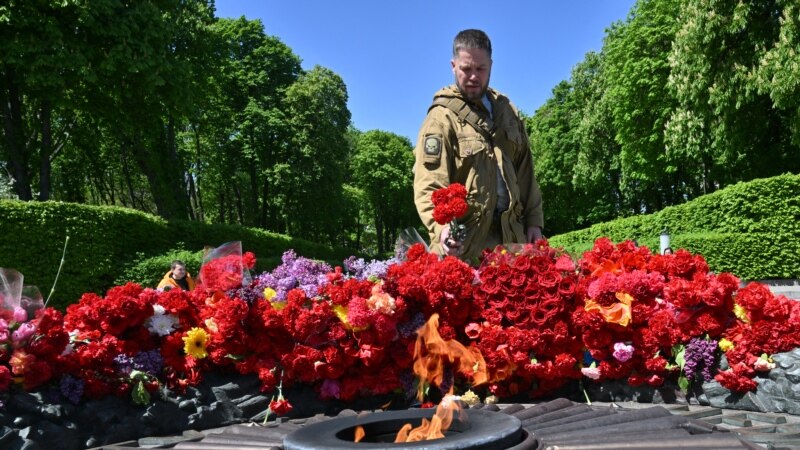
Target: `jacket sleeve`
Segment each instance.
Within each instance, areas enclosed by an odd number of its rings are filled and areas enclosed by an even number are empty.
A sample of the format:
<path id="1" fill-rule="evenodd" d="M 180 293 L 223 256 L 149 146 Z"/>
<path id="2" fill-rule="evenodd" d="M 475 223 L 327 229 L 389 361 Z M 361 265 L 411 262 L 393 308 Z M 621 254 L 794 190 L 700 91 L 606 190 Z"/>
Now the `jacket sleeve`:
<path id="1" fill-rule="evenodd" d="M 442 108 L 433 108 L 428 114 L 420 130 L 415 149 L 414 180 L 414 201 L 421 220 L 429 232 L 432 250 L 439 252 L 439 238 L 443 225 L 438 224 L 433 218 L 433 205 L 431 197 L 433 192 L 450 184 L 451 176 L 451 166 L 453 146 L 446 118 Z M 438 142 L 438 149 L 435 153 L 433 145 Z"/>
<path id="2" fill-rule="evenodd" d="M 157 289 L 162 289 L 168 287 L 173 288 L 175 285 L 170 276 L 172 272 L 168 271 L 164 276 L 157 286 Z"/>
<path id="3" fill-rule="evenodd" d="M 542 194 L 534 173 L 533 162 L 528 135 L 523 120 L 517 116 L 522 145 L 519 154 L 519 161 L 516 169 L 520 192 L 521 200 L 523 207 L 523 219 L 525 227 L 536 226 L 542 229 L 544 224 L 542 202 Z"/>

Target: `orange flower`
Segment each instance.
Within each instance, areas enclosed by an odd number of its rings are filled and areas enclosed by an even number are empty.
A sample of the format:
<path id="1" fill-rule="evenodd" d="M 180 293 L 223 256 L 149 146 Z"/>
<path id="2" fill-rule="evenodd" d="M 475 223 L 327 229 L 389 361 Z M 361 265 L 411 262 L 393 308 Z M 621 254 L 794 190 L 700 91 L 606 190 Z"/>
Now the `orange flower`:
<path id="1" fill-rule="evenodd" d="M 588 312 L 598 311 L 608 323 L 616 323 L 624 327 L 626 327 L 630 322 L 632 318 L 631 313 L 631 304 L 633 299 L 629 294 L 622 292 L 617 292 L 616 297 L 620 302 L 608 307 L 604 307 L 592 300 L 587 300 L 584 309 Z"/>

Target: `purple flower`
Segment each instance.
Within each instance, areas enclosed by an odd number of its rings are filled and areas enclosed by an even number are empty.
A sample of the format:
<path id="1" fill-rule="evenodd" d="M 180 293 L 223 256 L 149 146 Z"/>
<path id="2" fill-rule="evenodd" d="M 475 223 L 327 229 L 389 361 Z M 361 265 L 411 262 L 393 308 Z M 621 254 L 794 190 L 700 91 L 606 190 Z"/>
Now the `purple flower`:
<path id="1" fill-rule="evenodd" d="M 384 278 L 390 265 L 398 262 L 398 260 L 394 258 L 384 261 L 376 260 L 372 260 L 368 263 L 362 258 L 357 258 L 352 256 L 343 261 L 344 268 L 350 276 L 359 280 L 365 280 L 370 279 L 376 281 Z"/>
<path id="2" fill-rule="evenodd" d="M 132 364 L 134 369 L 156 376 L 160 373 L 163 367 L 163 359 L 159 349 L 155 349 L 144 352 L 140 352 L 132 358 Z"/>
<path id="3" fill-rule="evenodd" d="M 332 271 L 331 266 L 325 263 L 297 256 L 293 250 L 287 250 L 282 257 L 282 264 L 270 272 L 266 272 L 256 277 L 255 285 L 257 290 L 261 292 L 266 288 L 271 288 L 277 293 L 271 301 L 286 301 L 287 293 L 292 289 L 301 288 L 309 298 L 316 296 L 320 288 L 328 283 L 326 274 Z"/>
<path id="4" fill-rule="evenodd" d="M 424 325 L 426 320 L 424 314 L 418 311 L 411 319 L 410 321 L 399 323 L 397 327 L 398 333 L 401 338 L 407 338 L 415 335 L 418 329 Z"/>
<path id="5" fill-rule="evenodd" d="M 329 379 L 325 379 L 322 384 L 321 388 L 320 395 L 323 400 L 328 399 L 338 399 L 340 396 L 340 386 L 338 380 Z"/>
<path id="6" fill-rule="evenodd" d="M 713 377 L 713 372 L 716 362 L 716 358 L 717 340 L 708 340 L 697 338 L 692 338 L 685 348 L 684 355 L 685 364 L 683 370 L 686 377 L 690 381 L 695 379 L 699 374 L 702 381 L 710 381 Z"/>
<path id="7" fill-rule="evenodd" d="M 114 362 L 116 367 L 117 372 L 126 376 L 130 374 L 133 369 L 134 359 L 124 354 L 119 354 L 114 358 Z"/>
<path id="8" fill-rule="evenodd" d="M 85 384 L 83 380 L 67 374 L 61 378 L 60 387 L 61 394 L 67 399 L 74 404 L 78 404 L 83 394 Z"/>

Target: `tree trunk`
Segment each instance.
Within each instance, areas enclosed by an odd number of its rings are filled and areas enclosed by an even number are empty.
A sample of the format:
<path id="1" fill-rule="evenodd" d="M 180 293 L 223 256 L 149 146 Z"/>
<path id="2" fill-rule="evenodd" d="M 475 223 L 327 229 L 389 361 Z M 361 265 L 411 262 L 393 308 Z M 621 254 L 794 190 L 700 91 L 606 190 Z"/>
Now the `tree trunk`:
<path id="1" fill-rule="evenodd" d="M 132 176 L 127 156 L 128 154 L 127 150 L 130 150 L 130 145 L 127 141 L 123 141 L 122 146 L 120 153 L 121 163 L 123 171 L 123 177 L 131 204 L 134 208 L 136 205 L 136 200 L 133 185 Z"/>
<path id="2" fill-rule="evenodd" d="M 269 186 L 269 182 L 265 179 L 262 186 L 262 193 L 260 201 L 259 227 L 267 229 L 268 219 L 268 204 Z"/>
<path id="3" fill-rule="evenodd" d="M 202 147 L 200 143 L 200 136 L 199 127 L 195 125 L 191 125 L 195 135 L 195 172 L 194 177 L 190 175 L 191 189 L 191 197 L 194 201 L 195 214 L 194 215 L 195 220 L 204 221 L 204 211 L 202 199 L 202 194 L 199 187 L 194 180 L 201 178 L 200 170 L 201 164 L 200 165 Z"/>
<path id="4" fill-rule="evenodd" d="M 38 197 L 40 201 L 46 201 L 50 199 L 51 183 L 51 155 L 53 151 L 52 126 L 52 111 L 49 101 L 44 101 L 42 105 L 40 117 L 42 138 L 40 151 L 39 186 L 39 195 Z"/>
<path id="5" fill-rule="evenodd" d="M 6 73 L 3 93 L 5 97 L 2 101 L 3 122 L 5 143 L 8 150 L 8 163 L 11 167 L 14 191 L 20 200 L 29 201 L 33 199 L 30 183 L 30 178 L 28 170 L 28 164 L 29 156 L 24 143 L 24 123 L 22 119 L 22 103 L 18 87 L 15 82 L 13 73 Z"/>
<path id="6" fill-rule="evenodd" d="M 378 246 L 378 253 L 382 255 L 385 250 L 384 245 L 384 241 L 383 237 L 384 233 L 383 227 L 383 223 L 380 217 L 376 217 L 375 221 L 376 231 L 376 239 Z"/>

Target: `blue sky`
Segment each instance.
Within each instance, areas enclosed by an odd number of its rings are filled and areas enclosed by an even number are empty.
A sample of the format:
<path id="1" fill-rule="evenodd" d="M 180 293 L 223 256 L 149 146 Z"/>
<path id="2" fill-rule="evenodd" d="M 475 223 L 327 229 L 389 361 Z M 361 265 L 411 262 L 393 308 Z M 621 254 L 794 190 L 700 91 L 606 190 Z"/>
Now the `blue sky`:
<path id="1" fill-rule="evenodd" d="M 363 0 L 322 1 L 302 0 L 216 0 L 216 16 L 221 17 L 259 19 L 263 22 L 266 34 L 278 37 L 299 56 L 305 69 L 319 65 L 329 68 L 342 77 L 347 86 L 353 125 L 361 131 L 376 129 L 393 132 L 414 140 L 435 91 L 454 81 L 450 66 L 452 38 L 463 28 L 480 28 L 487 32 L 493 43 L 493 71 L 490 85 L 507 95 L 525 113 L 532 114 L 550 97 L 552 89 L 560 81 L 569 79 L 572 68 L 583 59 L 587 51 L 600 51 L 605 31 L 614 21 L 625 20 L 635 0 L 551 0 L 487 1 L 414 0 L 398 1 Z"/>

